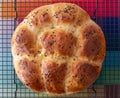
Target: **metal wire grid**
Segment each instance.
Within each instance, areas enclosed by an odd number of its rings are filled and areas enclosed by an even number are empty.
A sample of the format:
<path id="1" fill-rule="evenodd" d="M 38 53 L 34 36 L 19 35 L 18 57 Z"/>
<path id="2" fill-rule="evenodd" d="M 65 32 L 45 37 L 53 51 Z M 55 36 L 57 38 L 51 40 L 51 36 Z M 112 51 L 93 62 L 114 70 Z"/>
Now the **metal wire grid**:
<path id="1" fill-rule="evenodd" d="M 2 4 L 1 9 L 2 7 L 2 13 L 0 17 L 2 17 L 6 16 L 6 18 L 1 18 L 0 21 L 0 68 L 0 97 L 3 98 L 42 98 L 51 97 L 45 94 L 37 94 L 28 89 L 24 86 L 21 83 L 18 79 L 14 71 L 12 61 L 10 42 L 12 34 L 16 27 L 19 23 L 26 15 L 30 10 L 35 8 L 36 7 L 46 4 L 54 3 L 55 2 L 50 2 L 50 0 L 39 0 L 31 1 L 31 2 L 27 0 L 23 1 L 24 0 L 16 0 L 12 1 L 14 8 L 14 12 L 11 10 L 9 9 L 12 9 L 12 6 L 9 6 L 9 0 L 5 1 L 7 2 L 6 6 L 4 6 L 4 0 L 2 0 Z M 98 0 L 96 0 L 95 5 L 87 0 L 85 0 L 87 3 L 84 2 L 84 0 L 74 0 L 76 1 L 70 0 L 64 0 L 64 2 L 71 2 L 81 6 L 82 7 L 86 6 L 85 9 L 90 13 L 88 14 L 93 13 L 92 15 L 92 19 L 97 22 L 101 26 L 105 33 L 105 35 L 107 42 L 107 49 L 106 60 L 105 60 L 103 69 L 99 78 L 96 82 L 96 83 L 86 90 L 83 91 L 77 94 L 67 96 L 63 96 L 65 97 L 72 98 L 70 97 L 77 98 L 102 98 L 108 96 L 104 93 L 106 93 L 108 89 L 103 89 L 106 87 L 103 85 L 114 84 L 120 84 L 120 59 L 120 18 L 117 19 L 117 20 L 113 18 L 105 19 L 103 22 L 103 18 L 96 17 L 98 16 L 96 15 L 98 14 L 102 14 L 103 12 L 102 7 L 99 13 L 97 13 L 97 11 L 100 6 L 101 8 L 102 3 L 106 3 L 107 2 L 101 2 L 101 4 L 98 5 Z M 115 10 L 113 7 L 113 10 L 109 12 L 109 14 L 113 13 L 113 17 L 115 14 Z M 106 9 L 112 6 L 104 6 L 105 8 Z M 106 17 L 107 10 L 104 11 Z M 12 18 L 10 18 L 8 17 L 11 16 L 16 16 Z M 89 10 L 89 9 L 93 9 L 93 11 L 91 12 Z M 120 17 L 120 13 L 118 13 L 118 17 Z M 89 8 L 90 3 L 92 8 Z M 120 4 L 120 2 L 118 2 L 118 7 Z M 118 11 L 119 12 L 120 12 L 119 8 Z M 6 14 L 2 14 L 5 13 L 6 11 Z M 60 2 L 60 0 L 59 1 L 56 2 Z M 115 4 L 114 1 L 113 4 Z M 112 51 L 113 53 L 110 52 Z M 109 67 L 107 66 L 110 65 Z M 109 98 L 111 97 L 106 97 Z"/>

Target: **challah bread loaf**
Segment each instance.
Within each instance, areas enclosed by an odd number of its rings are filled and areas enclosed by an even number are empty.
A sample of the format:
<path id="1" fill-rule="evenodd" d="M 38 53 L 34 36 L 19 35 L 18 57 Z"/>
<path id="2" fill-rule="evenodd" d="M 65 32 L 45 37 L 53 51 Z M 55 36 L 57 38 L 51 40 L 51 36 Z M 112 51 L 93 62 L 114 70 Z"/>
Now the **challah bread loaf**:
<path id="1" fill-rule="evenodd" d="M 37 8 L 28 14 L 28 16 L 19 24 L 14 33 L 12 37 L 11 43 L 12 49 L 13 61 L 15 70 L 18 77 L 22 82 L 24 84 L 29 88 L 35 91 L 40 92 L 46 92 L 53 95 L 66 94 L 80 91 L 84 89 L 89 87 L 97 78 L 99 76 L 103 61 L 105 56 L 106 48 L 105 40 L 104 35 L 100 27 L 96 23 L 91 20 L 89 15 L 81 8 L 74 4 L 68 3 L 57 3 L 48 5 Z"/>

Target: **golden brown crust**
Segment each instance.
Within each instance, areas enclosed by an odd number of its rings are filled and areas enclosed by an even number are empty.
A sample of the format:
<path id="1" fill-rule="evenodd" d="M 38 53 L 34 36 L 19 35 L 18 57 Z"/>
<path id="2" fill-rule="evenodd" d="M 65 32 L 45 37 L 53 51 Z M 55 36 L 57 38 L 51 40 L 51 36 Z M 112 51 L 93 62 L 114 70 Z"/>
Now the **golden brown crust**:
<path id="1" fill-rule="evenodd" d="M 26 58 L 19 60 L 17 67 L 18 67 L 16 70 L 16 72 L 18 76 L 25 85 L 30 88 L 36 91 L 43 91 L 44 87 L 43 80 L 41 73 L 41 71 L 38 67 L 39 64 L 38 63 L 36 60 L 29 60 Z"/>
<path id="2" fill-rule="evenodd" d="M 31 34 L 33 33 L 29 30 L 27 29 L 29 28 L 22 27 L 24 28 L 20 28 L 16 33 L 16 34 L 14 38 L 14 42 L 16 46 L 16 52 L 18 55 L 21 54 L 27 54 L 30 55 L 28 54 L 36 55 L 37 51 L 36 43 L 35 38 L 35 34 Z"/>
<path id="3" fill-rule="evenodd" d="M 76 38 L 70 33 L 66 32 L 62 30 L 56 30 L 58 31 L 55 30 L 54 32 L 54 30 L 50 32 L 45 32 L 41 38 L 41 42 L 44 49 L 45 48 L 46 49 L 46 53 L 49 54 L 54 54 L 55 52 L 61 55 L 66 55 L 71 56 L 73 52 L 74 47 L 76 44 Z"/>
<path id="4" fill-rule="evenodd" d="M 92 21 L 88 23 L 87 22 L 87 26 L 86 24 L 81 30 L 80 33 L 82 33 L 82 38 L 84 41 L 83 45 L 83 49 L 81 53 L 83 55 L 81 56 L 86 56 L 90 59 L 95 60 L 101 60 L 103 59 L 105 55 L 105 51 L 106 47 L 105 45 L 105 41 L 102 30 L 93 22 Z"/>
<path id="5" fill-rule="evenodd" d="M 101 55 L 102 52 L 103 54 L 105 50 L 101 49 L 104 47 L 100 40 L 99 39 L 103 40 L 102 39 L 101 36 L 96 36 L 92 38 L 90 38 L 90 39 L 85 41 L 83 48 L 83 52 L 81 52 L 82 54 L 86 56 L 90 59 L 95 60 L 99 60 L 100 59 L 101 60 L 104 56 L 104 54 Z"/>
<path id="6" fill-rule="evenodd" d="M 68 84 L 66 88 L 68 89 L 65 89 L 69 92 L 71 92 L 76 91 L 76 92 L 85 88 L 89 87 L 93 82 L 94 81 L 95 81 L 99 74 L 99 66 L 97 66 L 90 64 L 86 62 L 82 63 L 84 62 L 80 62 L 73 64 L 71 68 L 70 75 L 70 80 L 66 82 L 69 82 L 65 84 Z"/>
<path id="7" fill-rule="evenodd" d="M 37 13 L 37 14 L 33 19 L 32 21 L 33 25 L 37 26 L 40 25 L 44 24 L 45 23 L 50 21 L 50 18 L 48 13 L 46 12 L 41 12 Z"/>
<path id="8" fill-rule="evenodd" d="M 76 13 L 77 15 L 77 10 L 78 10 L 76 6 L 73 4 L 65 4 L 59 5 L 61 4 L 56 4 L 54 7 L 55 15 L 54 15 L 57 22 L 64 22 L 62 23 L 69 22 L 73 22 L 75 19 Z"/>
<path id="9" fill-rule="evenodd" d="M 14 66 L 16 72 L 19 79 L 28 87 L 33 90 L 41 92 L 46 92 L 53 95 L 66 93 L 67 94 L 71 92 L 77 92 L 83 89 L 87 88 L 96 80 L 99 75 L 105 55 L 106 47 L 104 35 L 100 27 L 96 23 L 91 20 L 89 15 L 81 8 L 74 4 L 68 3 L 57 3 L 48 5 L 37 8 L 31 12 L 25 18 L 16 29 L 12 37 L 11 43 Z"/>
<path id="10" fill-rule="evenodd" d="M 52 62 L 49 61 L 49 62 L 43 64 L 42 67 L 42 72 L 44 79 L 45 86 L 46 90 L 50 93 L 56 94 L 60 93 L 58 94 L 65 93 L 64 86 L 65 86 L 64 83 L 65 76 L 67 68 L 67 67 L 66 63 L 56 64 L 58 63 Z"/>

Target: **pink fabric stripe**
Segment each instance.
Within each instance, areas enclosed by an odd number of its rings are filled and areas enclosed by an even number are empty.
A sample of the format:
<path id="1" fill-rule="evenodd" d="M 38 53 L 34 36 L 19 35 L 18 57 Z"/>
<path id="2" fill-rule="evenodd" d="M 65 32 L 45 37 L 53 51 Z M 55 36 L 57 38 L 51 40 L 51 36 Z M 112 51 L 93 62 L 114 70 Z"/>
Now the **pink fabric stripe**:
<path id="1" fill-rule="evenodd" d="M 48 3 L 47 0 L 43 1 L 46 3 L 41 3 L 39 2 L 40 3 L 36 2 L 39 0 L 35 0 L 34 3 L 31 3 L 26 1 L 26 4 L 25 2 L 19 3 L 21 2 L 17 3 L 18 18 L 19 17 L 25 17 L 31 10 L 36 8 L 37 7 L 42 6 L 44 4 L 44 5 L 58 2 L 62 2 L 62 1 L 74 3 L 80 6 L 85 10 L 86 10 L 91 17 L 93 17 L 96 11 L 96 16 L 99 17 L 120 17 L 120 12 L 117 11 L 120 11 L 120 7 L 118 7 L 118 3 L 120 3 L 118 0 L 98 0 L 98 3 L 96 2 L 97 0 L 48 0 Z"/>

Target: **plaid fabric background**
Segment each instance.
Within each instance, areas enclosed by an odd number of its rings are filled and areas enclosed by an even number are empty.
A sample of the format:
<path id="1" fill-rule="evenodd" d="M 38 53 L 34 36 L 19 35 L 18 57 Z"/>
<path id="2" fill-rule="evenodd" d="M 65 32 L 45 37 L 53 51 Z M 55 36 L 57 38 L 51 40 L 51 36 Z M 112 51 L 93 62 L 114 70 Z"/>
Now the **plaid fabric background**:
<path id="1" fill-rule="evenodd" d="M 14 71 L 13 64 L 12 65 L 11 47 L 10 43 L 12 34 L 13 34 L 14 30 L 17 26 L 30 11 L 35 8 L 44 5 L 59 2 L 69 2 L 74 3 L 80 6 L 88 12 L 91 17 L 95 22 L 99 24 L 104 32 L 107 44 L 107 51 L 106 56 L 101 73 L 101 74 L 95 83 L 90 87 L 79 93 L 71 95 L 61 96 L 59 97 L 78 98 L 120 98 L 120 1 L 118 0 L 1 0 L 0 3 L 0 98 L 40 98 L 47 97 L 51 97 L 45 94 L 38 94 L 33 92 L 25 87 L 18 79 Z"/>

